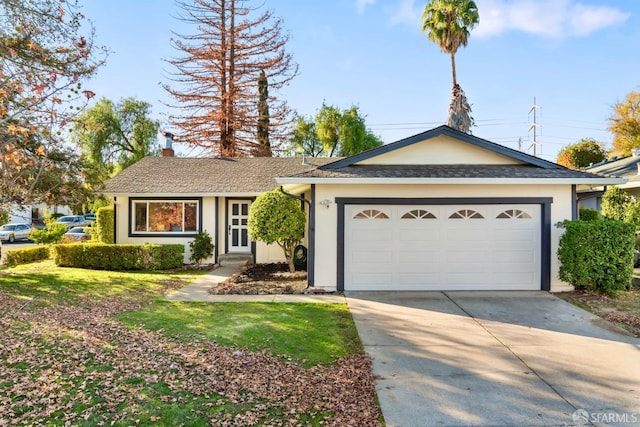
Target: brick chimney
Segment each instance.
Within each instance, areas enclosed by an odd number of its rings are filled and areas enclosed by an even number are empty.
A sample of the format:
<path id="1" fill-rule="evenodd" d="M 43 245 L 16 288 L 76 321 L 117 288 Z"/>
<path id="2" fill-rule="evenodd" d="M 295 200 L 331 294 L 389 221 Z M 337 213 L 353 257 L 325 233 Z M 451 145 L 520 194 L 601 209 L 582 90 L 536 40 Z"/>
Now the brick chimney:
<path id="1" fill-rule="evenodd" d="M 174 157 L 174 151 L 172 147 L 173 139 L 174 135 L 173 134 L 169 132 L 165 132 L 164 135 L 166 139 L 165 147 L 162 150 L 162 156 L 165 157 Z"/>

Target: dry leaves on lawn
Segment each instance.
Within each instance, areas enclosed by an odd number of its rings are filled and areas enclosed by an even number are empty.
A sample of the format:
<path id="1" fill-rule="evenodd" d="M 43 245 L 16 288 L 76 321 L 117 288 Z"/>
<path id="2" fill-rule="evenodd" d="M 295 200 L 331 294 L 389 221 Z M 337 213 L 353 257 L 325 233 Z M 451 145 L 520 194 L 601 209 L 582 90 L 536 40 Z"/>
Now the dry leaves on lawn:
<path id="1" fill-rule="evenodd" d="M 138 308 L 140 302 L 106 299 L 96 303 L 88 300 L 71 305 L 43 306 L 10 297 L 0 291 L 0 384 L 0 425 L 38 425 L 44 420 L 53 420 L 73 426 L 91 417 L 101 420 L 98 424 L 108 425 L 114 421 L 134 420 L 143 399 L 155 385 L 167 386 L 171 392 L 155 396 L 160 400 L 179 405 L 187 404 L 196 396 L 204 398 L 207 404 L 195 408 L 196 413 L 209 414 L 211 425 L 303 425 L 299 418 L 305 414 L 321 413 L 327 416 L 325 425 L 354 426 L 378 425 L 379 410 L 375 403 L 370 361 L 365 355 L 342 358 L 335 366 L 306 369 L 272 356 L 243 349 L 221 347 L 208 341 L 181 342 L 164 337 L 161 333 L 128 327 L 112 318 L 117 313 Z M 209 406 L 219 406 L 229 403 L 246 404 L 246 412 L 239 414 L 210 410 Z M 274 410 L 285 415 L 273 418 Z"/>

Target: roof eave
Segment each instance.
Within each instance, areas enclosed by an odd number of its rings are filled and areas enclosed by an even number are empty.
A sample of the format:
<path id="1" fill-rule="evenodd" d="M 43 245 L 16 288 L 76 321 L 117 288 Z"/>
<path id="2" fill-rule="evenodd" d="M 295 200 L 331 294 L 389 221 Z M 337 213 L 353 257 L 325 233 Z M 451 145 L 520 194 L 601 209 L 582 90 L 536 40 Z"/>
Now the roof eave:
<path id="1" fill-rule="evenodd" d="M 108 197 L 122 197 L 145 198 L 188 198 L 211 197 L 256 197 L 264 193 L 264 192 L 206 192 L 200 193 L 196 192 L 186 193 L 148 193 L 126 192 L 103 192 L 102 194 Z"/>
<path id="2" fill-rule="evenodd" d="M 582 184 L 589 185 L 619 185 L 625 183 L 626 179 L 616 178 L 319 178 L 321 177 L 307 178 L 282 177 L 275 180 L 280 184 L 336 184 L 341 185 L 374 184 L 408 184 L 406 185 L 443 184 L 485 185 L 489 184 L 512 185 L 529 185 L 534 184 L 538 185 L 542 184 L 547 185 L 578 185 Z"/>

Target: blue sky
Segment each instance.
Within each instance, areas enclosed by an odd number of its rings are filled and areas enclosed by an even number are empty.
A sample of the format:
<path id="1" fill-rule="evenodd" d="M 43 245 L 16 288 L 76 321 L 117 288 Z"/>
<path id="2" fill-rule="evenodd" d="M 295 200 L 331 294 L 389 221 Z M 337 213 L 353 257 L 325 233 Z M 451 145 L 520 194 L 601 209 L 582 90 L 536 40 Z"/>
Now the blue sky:
<path id="1" fill-rule="evenodd" d="M 610 145 L 613 136 L 606 130 L 614 103 L 624 100 L 628 92 L 640 90 L 640 1 L 633 0 L 476 0 L 480 15 L 480 25 L 472 32 L 469 44 L 456 55 L 458 80 L 472 105 L 476 125 L 474 135 L 517 149 L 520 137 L 525 152 L 533 140 L 531 107 L 535 96 L 540 107 L 537 111 L 538 156 L 555 161 L 558 150 L 585 137 L 591 137 Z M 425 0 L 261 0 L 252 2 L 273 10 L 290 34 L 289 50 L 299 65 L 299 74 L 281 93 L 293 109 L 304 116 L 313 116 L 323 101 L 344 108 L 357 104 L 365 116 L 368 126 L 387 143 L 433 128 L 446 122 L 451 89 L 450 59 L 420 31 L 420 19 Z M 154 116 L 164 122 L 169 99 L 161 86 L 172 67 L 164 61 L 178 54 L 170 45 L 172 31 L 188 33 L 191 29 L 176 19 L 179 9 L 173 0 L 85 0 L 83 11 L 96 27 L 97 42 L 111 49 L 106 66 L 85 86 L 100 96 L 116 101 L 125 97 L 134 97 L 152 103 Z"/>

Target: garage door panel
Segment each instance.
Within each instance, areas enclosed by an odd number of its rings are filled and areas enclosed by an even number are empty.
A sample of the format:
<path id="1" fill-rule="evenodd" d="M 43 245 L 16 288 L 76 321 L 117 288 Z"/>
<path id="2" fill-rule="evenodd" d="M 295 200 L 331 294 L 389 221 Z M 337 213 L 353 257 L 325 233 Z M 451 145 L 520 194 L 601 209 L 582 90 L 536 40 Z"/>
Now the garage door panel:
<path id="1" fill-rule="evenodd" d="M 454 228 L 446 228 L 446 239 L 452 242 L 486 241 L 489 237 L 489 233 L 488 230 L 478 229 L 477 226 L 467 224 L 463 224 L 462 226 Z"/>
<path id="2" fill-rule="evenodd" d="M 344 277 L 345 289 L 410 290 L 536 289 L 540 289 L 541 257 L 540 205 L 458 205 L 444 206 L 412 205 L 372 206 L 351 206 L 345 222 Z"/>
<path id="3" fill-rule="evenodd" d="M 465 272 L 454 272 L 450 273 L 445 273 L 445 280 L 446 284 L 457 285 L 461 285 L 480 286 L 483 284 L 488 282 L 489 277 L 489 273 Z"/>
<path id="4" fill-rule="evenodd" d="M 512 272 L 508 273 L 502 273 L 496 272 L 493 276 L 493 280 L 495 284 L 501 286 L 506 285 L 515 286 L 519 286 L 519 284 L 529 282 L 533 280 L 535 276 L 535 272 L 530 272 L 528 273 L 524 272 L 516 273 Z"/>
<path id="5" fill-rule="evenodd" d="M 387 287 L 392 280 L 392 275 L 388 273 L 384 274 L 361 273 L 352 275 L 351 279 L 354 286 L 373 285 L 383 285 Z"/>
<path id="6" fill-rule="evenodd" d="M 430 264 L 434 264 L 436 265 L 440 263 L 442 258 L 441 253 L 437 250 L 433 248 L 419 250 L 417 251 L 403 250 L 398 253 L 398 264 L 402 265 L 409 264 L 418 264 L 425 265 L 425 267 Z"/>
<path id="7" fill-rule="evenodd" d="M 436 287 L 442 283 L 441 273 L 437 272 L 432 273 L 416 274 L 404 273 L 398 274 L 398 281 L 402 286 L 405 290 L 409 290 L 405 288 L 413 287 L 411 289 L 417 289 L 421 287 Z"/>
<path id="8" fill-rule="evenodd" d="M 493 263 L 500 265 L 501 264 L 510 264 L 515 263 L 532 265 L 534 263 L 536 255 L 533 250 L 523 250 L 521 251 L 497 251 L 492 254 L 492 259 Z"/>
<path id="9" fill-rule="evenodd" d="M 506 229 L 494 229 L 494 240 L 502 242 L 531 242 L 535 240 L 539 230 L 529 229 L 524 229 L 510 228 Z"/>
<path id="10" fill-rule="evenodd" d="M 368 267 L 371 264 L 376 264 L 380 263 L 390 265 L 392 264 L 393 253 L 389 250 L 385 250 L 375 251 L 369 250 L 367 251 L 360 251 L 354 254 L 352 260 L 355 266 L 356 265 L 360 264 Z"/>

